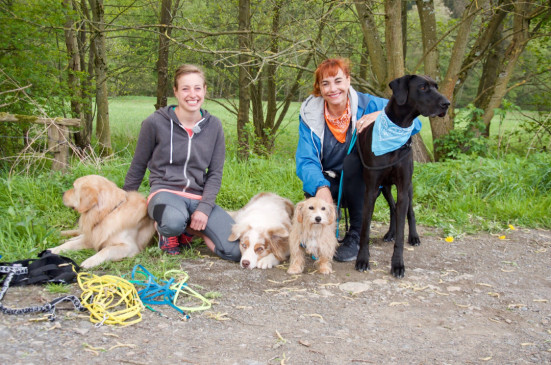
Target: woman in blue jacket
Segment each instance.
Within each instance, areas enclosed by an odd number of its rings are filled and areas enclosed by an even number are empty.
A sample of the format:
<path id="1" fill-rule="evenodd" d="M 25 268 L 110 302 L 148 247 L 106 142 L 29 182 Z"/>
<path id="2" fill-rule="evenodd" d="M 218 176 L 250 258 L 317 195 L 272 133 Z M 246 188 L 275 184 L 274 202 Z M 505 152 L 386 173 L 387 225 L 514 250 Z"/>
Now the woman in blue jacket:
<path id="1" fill-rule="evenodd" d="M 389 100 L 355 91 L 350 84 L 350 67 L 347 59 L 327 59 L 320 64 L 315 72 L 314 92 L 301 104 L 299 122 L 299 139 L 296 154 L 296 173 L 303 183 L 303 190 L 306 197 L 315 196 L 332 203 L 337 202 L 341 174 L 344 168 L 345 172 L 342 191 L 341 204 L 347 208 L 350 216 L 350 227 L 337 250 L 334 259 L 338 261 L 351 261 L 356 259 L 358 253 L 362 220 L 363 197 L 365 192 L 365 187 L 362 176 L 362 165 L 355 148 L 347 154 L 354 129 L 362 130 L 375 120 L 377 116 Z M 420 130 L 420 123 L 417 119 L 414 134 Z"/>

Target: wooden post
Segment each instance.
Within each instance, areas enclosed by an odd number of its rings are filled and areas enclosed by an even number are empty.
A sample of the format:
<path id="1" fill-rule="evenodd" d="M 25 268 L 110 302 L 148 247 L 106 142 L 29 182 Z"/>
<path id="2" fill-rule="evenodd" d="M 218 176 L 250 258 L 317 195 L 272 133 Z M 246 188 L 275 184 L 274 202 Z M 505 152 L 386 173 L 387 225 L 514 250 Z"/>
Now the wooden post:
<path id="1" fill-rule="evenodd" d="M 80 126 L 80 119 L 52 118 L 54 119 L 46 118 L 37 118 L 36 123 L 46 124 L 48 127 L 48 150 L 53 153 L 54 159 L 52 163 L 52 169 L 56 171 L 65 170 L 68 165 L 69 149 L 69 126 Z"/>
<path id="2" fill-rule="evenodd" d="M 67 167 L 69 149 L 68 151 L 68 145 L 69 131 L 67 126 L 63 125 L 59 125 L 52 123 L 48 127 L 48 149 L 53 155 L 54 159 L 52 163 L 52 169 L 56 171 L 63 170 Z"/>
<path id="3" fill-rule="evenodd" d="M 69 127 L 76 126 L 80 126 L 80 119 L 56 118 L 43 118 L 31 116 L 19 115 L 15 115 L 4 113 L 0 113 L 0 122 L 16 122 L 27 121 L 33 123 L 42 124 L 46 125 L 48 129 L 47 133 L 48 137 L 48 151 L 52 153 L 54 158 L 52 165 L 52 170 L 63 170 L 68 166 L 69 146 Z"/>

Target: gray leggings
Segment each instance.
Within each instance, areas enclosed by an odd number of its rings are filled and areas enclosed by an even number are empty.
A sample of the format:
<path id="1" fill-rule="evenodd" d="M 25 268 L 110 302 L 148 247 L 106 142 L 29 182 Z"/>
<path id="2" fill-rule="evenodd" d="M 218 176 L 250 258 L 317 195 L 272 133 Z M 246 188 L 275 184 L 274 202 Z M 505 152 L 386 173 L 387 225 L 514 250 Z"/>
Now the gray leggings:
<path id="1" fill-rule="evenodd" d="M 152 197 L 148 205 L 148 215 L 157 222 L 157 229 L 161 235 L 168 237 L 172 237 L 181 235 L 189 224 L 191 215 L 197 208 L 199 201 L 183 197 L 167 192 L 159 192 Z M 228 241 L 234 221 L 227 212 L 217 205 L 215 205 L 208 218 L 208 222 L 203 233 L 215 243 L 215 253 L 219 256 L 224 259 L 235 261 L 239 261 L 241 256 L 238 241 Z"/>

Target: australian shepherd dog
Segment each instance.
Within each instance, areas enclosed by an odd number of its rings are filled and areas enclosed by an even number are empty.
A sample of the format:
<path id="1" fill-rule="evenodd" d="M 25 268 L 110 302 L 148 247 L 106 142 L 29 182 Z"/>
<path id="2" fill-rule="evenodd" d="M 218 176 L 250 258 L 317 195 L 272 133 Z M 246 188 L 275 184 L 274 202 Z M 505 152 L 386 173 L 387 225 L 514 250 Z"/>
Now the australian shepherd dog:
<path id="1" fill-rule="evenodd" d="M 289 257 L 289 246 L 288 241 L 294 206 L 290 200 L 268 192 L 263 192 L 254 196 L 244 207 L 233 214 L 235 223 L 232 227 L 232 234 L 228 237 L 230 241 L 239 240 L 241 253 L 242 256 L 240 262 L 241 267 L 251 269 L 256 268 L 267 269 L 277 265 Z"/>

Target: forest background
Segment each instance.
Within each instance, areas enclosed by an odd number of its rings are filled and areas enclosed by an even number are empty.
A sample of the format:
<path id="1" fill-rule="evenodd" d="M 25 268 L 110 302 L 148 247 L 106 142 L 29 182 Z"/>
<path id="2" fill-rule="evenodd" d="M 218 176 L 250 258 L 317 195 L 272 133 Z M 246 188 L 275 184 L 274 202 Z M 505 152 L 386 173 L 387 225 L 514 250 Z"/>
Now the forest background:
<path id="1" fill-rule="evenodd" d="M 114 1 L 94 0 L 32 1 L 0 0 L 0 145 L 3 187 L 2 224 L 0 248 L 14 257 L 28 256 L 38 241 L 43 248 L 59 241 L 58 228 L 74 224 L 74 217 L 60 204 L 60 196 L 74 178 L 86 173 L 99 173 L 122 185 L 143 118 L 167 102 L 172 93 L 172 70 L 184 62 L 200 65 L 207 74 L 209 99 L 205 107 L 223 120 L 227 138 L 228 161 L 218 202 L 225 208 L 236 209 L 261 190 L 272 190 L 297 201 L 301 199 L 301 187 L 293 173 L 298 107 L 311 91 L 313 69 L 326 57 L 346 57 L 352 61 L 352 84 L 357 90 L 389 98 L 389 81 L 406 73 L 428 74 L 439 82 L 440 89 L 453 103 L 448 116 L 424 120 L 423 134 L 414 140 L 416 166 L 414 199 L 420 223 L 442 227 L 447 235 L 458 237 L 478 229 L 498 230 L 510 224 L 550 228 L 551 182 L 550 136 L 551 2 L 498 0 L 336 1 L 236 0 L 232 1 L 132 0 Z M 50 161 L 42 126 L 32 125 L 33 118 L 76 118 L 81 122 L 68 139 L 73 153 L 68 174 L 49 172 Z M 29 245 L 15 251 L 13 241 L 29 241 Z M 8 115 L 17 116 L 22 123 L 6 122 Z M 387 216 L 382 206 L 378 219 L 385 220 Z"/>

